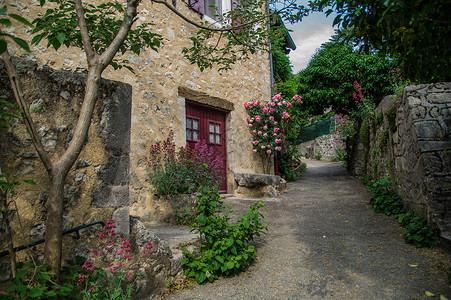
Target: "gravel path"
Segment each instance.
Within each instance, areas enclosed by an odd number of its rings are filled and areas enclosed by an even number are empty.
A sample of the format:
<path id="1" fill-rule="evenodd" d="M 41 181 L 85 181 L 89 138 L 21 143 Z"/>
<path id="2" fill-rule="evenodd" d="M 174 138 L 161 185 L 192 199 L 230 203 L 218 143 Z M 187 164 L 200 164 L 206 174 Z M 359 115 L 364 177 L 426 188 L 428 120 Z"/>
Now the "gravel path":
<path id="1" fill-rule="evenodd" d="M 267 210 L 263 213 L 270 229 L 258 242 L 258 259 L 247 271 L 231 278 L 223 278 L 213 283 L 195 287 L 169 296 L 164 299 L 434 299 L 425 295 L 426 291 L 451 298 L 451 287 L 447 282 L 447 273 L 451 263 L 451 257 L 440 249 L 419 249 L 403 243 L 402 230 L 394 218 L 375 213 L 368 204 L 369 198 L 363 185 L 357 180 L 348 175 L 345 169 L 338 163 L 315 161 L 307 161 L 308 169 L 297 182 L 288 184 L 288 191 L 278 198 L 264 200 Z M 234 199 L 225 201 L 232 204 L 236 211 L 246 210 L 251 201 L 247 200 Z"/>

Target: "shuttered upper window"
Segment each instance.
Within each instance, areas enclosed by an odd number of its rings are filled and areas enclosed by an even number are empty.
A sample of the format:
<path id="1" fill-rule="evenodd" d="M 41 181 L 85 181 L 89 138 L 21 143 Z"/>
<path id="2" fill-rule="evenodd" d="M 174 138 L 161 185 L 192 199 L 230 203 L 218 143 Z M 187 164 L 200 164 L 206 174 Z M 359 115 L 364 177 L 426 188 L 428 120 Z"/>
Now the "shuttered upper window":
<path id="1" fill-rule="evenodd" d="M 223 14 L 233 9 L 232 1 L 238 1 L 236 0 L 189 0 L 190 6 L 193 9 L 203 15 L 204 20 L 208 21 L 217 25 L 221 27 L 223 19 Z"/>

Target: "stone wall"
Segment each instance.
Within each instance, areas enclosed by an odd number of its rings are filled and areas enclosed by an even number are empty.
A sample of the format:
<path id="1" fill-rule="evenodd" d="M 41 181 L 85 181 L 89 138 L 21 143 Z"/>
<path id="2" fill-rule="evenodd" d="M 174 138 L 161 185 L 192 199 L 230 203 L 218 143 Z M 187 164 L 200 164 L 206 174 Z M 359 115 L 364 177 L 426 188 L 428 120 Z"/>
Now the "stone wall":
<path id="1" fill-rule="evenodd" d="M 257 53 L 249 60 L 237 63 L 231 70 L 223 71 L 213 69 L 200 72 L 199 68 L 183 58 L 182 47 L 192 44 L 188 37 L 198 32 L 195 27 L 185 22 L 164 6 L 145 0 L 139 6 L 139 15 L 136 25 L 145 22 L 154 22 L 153 30 L 164 37 L 158 52 L 149 49 L 141 52 L 139 56 L 127 52 L 123 58 L 128 60 L 135 71 L 135 75 L 124 68 L 115 71 L 108 67 L 103 77 L 128 83 L 132 88 L 132 111 L 130 141 L 130 178 L 129 193 L 131 206 L 130 213 L 142 217 L 143 221 L 154 222 L 167 213 L 169 205 L 153 196 L 151 187 L 146 180 L 147 173 L 145 160 L 150 144 L 166 139 L 170 130 L 174 131 L 176 144 L 180 146 L 185 145 L 185 100 L 199 101 L 217 107 L 224 107 L 223 103 L 232 103 L 234 107 L 226 107 L 230 110 L 226 123 L 227 153 L 227 168 L 232 171 L 228 176 L 228 190 L 231 194 L 237 187 L 233 177 L 233 172 L 262 172 L 260 160 L 252 151 L 251 134 L 246 124 L 247 114 L 242 102 L 257 99 L 269 99 L 271 95 L 269 55 L 265 53 Z M 25 54 L 12 45 L 9 46 L 11 53 L 18 56 L 25 55 L 37 61 L 38 65 L 49 65 L 56 69 L 86 67 L 85 56 L 79 49 L 62 47 L 57 51 L 45 48 L 45 40 L 38 45 L 31 47 L 32 54 Z M 41 9 L 39 1 L 29 0 L 18 0 L 7 4 L 9 13 L 18 13 L 31 20 L 48 8 L 49 2 Z M 199 14 L 188 8 L 183 1 L 176 1 L 177 10 L 191 19 L 200 21 Z M 27 40 L 31 41 L 30 28 L 12 27 L 10 31 Z"/>
<path id="2" fill-rule="evenodd" d="M 405 88 L 401 97 L 389 96 L 384 99 L 376 110 L 373 118 L 365 121 L 360 127 L 359 140 L 355 145 L 350 166 L 354 174 L 362 176 L 369 175 L 376 179 L 386 176 L 392 176 L 394 183 L 393 187 L 403 199 L 407 208 L 416 212 L 441 231 L 443 235 L 448 235 L 451 230 L 451 83 L 437 83 L 434 84 L 411 86 Z"/>
<path id="3" fill-rule="evenodd" d="M 300 155 L 310 159 L 315 159 L 320 155 L 322 160 L 332 160 L 336 155 L 335 147 L 338 145 L 345 146 L 341 142 L 341 137 L 339 131 L 332 132 L 334 133 L 318 137 L 314 140 L 302 143 L 297 146 Z"/>
<path id="4" fill-rule="evenodd" d="M 112 217 L 117 220 L 119 233 L 129 234 L 129 183 L 128 179 L 130 162 L 131 86 L 124 83 L 102 80 L 99 96 L 89 131 L 89 137 L 79 158 L 68 175 L 64 191 L 64 230 L 98 220 L 107 220 Z M 53 70 L 47 67 L 39 68 L 36 62 L 13 58 L 15 65 L 38 132 L 41 136 L 45 148 L 54 160 L 61 156 L 71 140 L 81 104 L 85 81 L 84 76 L 73 72 Z M 45 231 L 46 207 L 47 193 L 50 181 L 27 132 L 23 120 L 15 120 L 9 131 L 0 131 L 0 166 L 5 173 L 20 174 L 19 180 L 31 179 L 37 183 L 39 187 L 23 184 L 15 189 L 17 193 L 12 199 L 17 205 L 17 210 L 13 209 L 12 226 L 15 247 L 43 238 Z M 63 237 L 66 258 L 72 254 L 89 249 L 86 244 L 91 239 L 96 239 L 99 227 L 92 230 L 85 230 L 82 243 L 67 236 Z M 0 94 L 13 102 L 14 96 L 2 62 L 0 60 Z M 42 245 L 36 248 L 39 256 Z M 6 250 L 3 244 L 1 250 Z"/>

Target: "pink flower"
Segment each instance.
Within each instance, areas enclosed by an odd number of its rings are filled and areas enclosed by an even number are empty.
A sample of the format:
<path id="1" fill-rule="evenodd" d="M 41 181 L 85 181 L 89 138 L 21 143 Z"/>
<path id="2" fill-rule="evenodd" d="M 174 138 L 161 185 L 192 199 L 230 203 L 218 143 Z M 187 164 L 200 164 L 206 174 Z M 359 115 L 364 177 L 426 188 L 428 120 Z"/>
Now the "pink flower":
<path id="1" fill-rule="evenodd" d="M 274 141 L 278 144 L 282 142 L 282 139 L 277 139 Z"/>
<path id="2" fill-rule="evenodd" d="M 276 133 L 281 129 L 277 127 L 275 128 L 274 129 L 274 133 Z"/>
<path id="3" fill-rule="evenodd" d="M 259 141 L 258 140 L 254 140 L 253 143 L 254 145 L 258 145 Z"/>
<path id="4" fill-rule="evenodd" d="M 258 131 L 258 135 L 262 135 L 262 132 L 260 131 Z"/>
<path id="5" fill-rule="evenodd" d="M 276 121 L 275 120 L 274 125 L 278 125 L 278 122 Z"/>
<path id="6" fill-rule="evenodd" d="M 285 105 L 286 105 L 287 101 L 284 100 L 282 103 Z"/>
<path id="7" fill-rule="evenodd" d="M 268 113 L 269 109 L 268 107 L 264 107 L 263 110 L 264 113 Z"/>
<path id="8" fill-rule="evenodd" d="M 250 103 L 246 102 L 244 102 L 244 105 L 246 109 L 249 109 L 250 107 Z"/>
<path id="9" fill-rule="evenodd" d="M 258 151 L 255 149 L 253 149 L 253 152 L 256 153 Z"/>
<path id="10" fill-rule="evenodd" d="M 101 232 L 99 235 L 99 239 L 102 239 L 106 237 L 106 235 Z"/>
<path id="11" fill-rule="evenodd" d="M 282 103 L 280 102 L 276 104 L 279 106 L 282 106 Z"/>
<path id="12" fill-rule="evenodd" d="M 277 133 L 273 133 L 273 136 L 276 137 L 277 137 Z"/>
<path id="13" fill-rule="evenodd" d="M 281 151 L 282 149 L 279 145 L 277 148 L 276 146 L 276 151 Z"/>
<path id="14" fill-rule="evenodd" d="M 283 112 L 283 114 L 282 119 L 286 119 L 290 118 L 290 116 L 287 112 Z"/>
<path id="15" fill-rule="evenodd" d="M 276 102 L 282 100 L 281 93 L 277 94 L 271 99 L 274 100 Z"/>
<path id="16" fill-rule="evenodd" d="M 256 122 L 260 122 L 260 117 L 258 114 L 255 118 Z"/>
<path id="17" fill-rule="evenodd" d="M 256 134 L 256 130 L 253 130 L 252 133 L 255 134 Z"/>
<path id="18" fill-rule="evenodd" d="M 94 256 L 98 256 L 99 255 L 98 250 L 94 248 L 92 251 L 92 253 Z"/>
<path id="19" fill-rule="evenodd" d="M 254 125 L 250 124 L 247 126 L 251 127 Z"/>
<path id="20" fill-rule="evenodd" d="M 299 101 L 303 98 L 297 94 L 295 96 L 294 94 L 293 100 L 298 101 Z"/>
<path id="21" fill-rule="evenodd" d="M 267 130 L 268 128 L 267 124 L 266 123 L 263 127 L 264 130 Z"/>
<path id="22" fill-rule="evenodd" d="M 272 108 L 270 108 L 270 113 L 273 113 L 274 111 L 274 109 Z"/>
<path id="23" fill-rule="evenodd" d="M 291 108 L 292 106 L 293 105 L 289 102 L 287 102 L 286 106 L 287 104 L 287 108 Z"/>
<path id="24" fill-rule="evenodd" d="M 246 119 L 247 123 L 250 123 L 250 119 L 248 118 Z"/>
<path id="25" fill-rule="evenodd" d="M 271 105 L 272 106 L 274 107 L 276 104 L 275 102 L 272 102 Z"/>
<path id="26" fill-rule="evenodd" d="M 260 104 L 260 102 L 256 100 L 254 100 L 253 103 L 254 106 L 259 106 Z"/>
<path id="27" fill-rule="evenodd" d="M 261 149 L 265 149 L 267 147 L 263 145 L 262 144 Z"/>
<path id="28" fill-rule="evenodd" d="M 271 148 L 271 147 L 270 143 L 268 146 L 267 144 L 267 148 Z"/>
<path id="29" fill-rule="evenodd" d="M 267 150 L 267 152 L 269 155 L 272 151 L 271 150 Z"/>
<path id="30" fill-rule="evenodd" d="M 268 119 L 270 119 L 270 121 L 274 121 L 274 117 L 272 116 Z"/>
<path id="31" fill-rule="evenodd" d="M 266 133 L 264 133 L 263 136 L 266 137 L 269 135 Z"/>

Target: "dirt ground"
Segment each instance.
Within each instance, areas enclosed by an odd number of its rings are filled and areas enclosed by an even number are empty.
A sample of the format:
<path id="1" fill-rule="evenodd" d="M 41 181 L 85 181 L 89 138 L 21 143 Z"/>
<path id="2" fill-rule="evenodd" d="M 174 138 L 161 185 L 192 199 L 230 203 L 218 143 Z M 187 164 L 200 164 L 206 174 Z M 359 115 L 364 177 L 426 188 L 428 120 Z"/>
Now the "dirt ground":
<path id="1" fill-rule="evenodd" d="M 278 197 L 264 200 L 267 210 L 263 212 L 269 228 L 268 233 L 257 241 L 258 259 L 247 271 L 231 278 L 223 278 L 213 283 L 194 287 L 169 296 L 164 299 L 435 299 L 440 299 L 440 294 L 451 300 L 451 288 L 447 278 L 451 265 L 451 255 L 440 248 L 430 249 L 418 249 L 403 242 L 402 229 L 395 218 L 375 213 L 369 205 L 369 196 L 360 181 L 350 176 L 340 164 L 320 161 L 307 161 L 308 169 L 297 182 L 289 183 L 287 192 Z M 234 205 L 234 211 L 245 211 L 253 200 L 232 199 L 225 202 Z M 434 293 L 434 297 L 426 296 L 426 292 Z"/>

